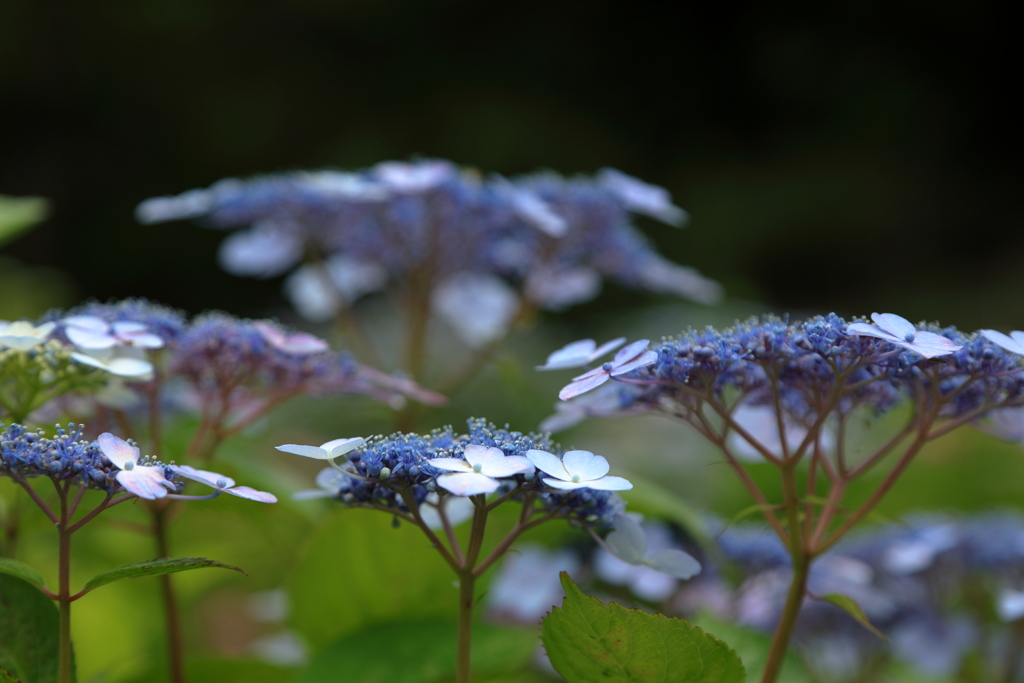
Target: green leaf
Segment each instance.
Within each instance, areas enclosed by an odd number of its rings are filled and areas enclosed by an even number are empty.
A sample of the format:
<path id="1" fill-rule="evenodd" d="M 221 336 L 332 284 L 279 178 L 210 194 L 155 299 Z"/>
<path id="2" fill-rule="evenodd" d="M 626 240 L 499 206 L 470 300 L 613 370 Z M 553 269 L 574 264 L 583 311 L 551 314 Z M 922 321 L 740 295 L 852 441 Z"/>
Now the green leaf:
<path id="1" fill-rule="evenodd" d="M 830 603 L 840 608 L 852 617 L 865 628 L 883 640 L 888 641 L 888 637 L 872 624 L 856 601 L 849 597 L 841 594 L 830 594 L 821 596 L 815 596 L 816 599 Z"/>
<path id="2" fill-rule="evenodd" d="M 57 608 L 53 601 L 28 582 L 10 575 L 0 575 L 0 667 L 9 671 L 24 683 L 55 683 L 58 679 L 59 619 Z"/>
<path id="3" fill-rule="evenodd" d="M 454 678 L 457 640 L 457 622 L 453 619 L 435 619 L 418 622 L 399 622 L 375 625 L 333 643 L 318 653 L 294 683 L 319 683 L 338 679 L 338 671 L 344 671 L 344 679 L 361 683 L 439 683 Z M 474 623 L 472 634 L 471 666 L 476 680 L 524 668 L 531 659 L 538 641 L 537 629 L 519 629 Z"/>
<path id="4" fill-rule="evenodd" d="M 17 679 L 10 674 L 7 670 L 0 668 L 0 683 L 20 683 Z"/>
<path id="5" fill-rule="evenodd" d="M 123 565 L 112 570 L 96 575 L 86 583 L 84 591 L 90 591 L 100 586 L 124 579 L 168 574 L 209 567 L 217 567 L 233 570 L 247 575 L 245 571 L 240 568 L 204 558 L 163 558 L 139 562 Z"/>
<path id="6" fill-rule="evenodd" d="M 419 528 L 403 523 L 397 528 L 392 528 L 392 517 L 373 510 L 341 509 L 328 518 L 311 537 L 288 583 L 292 607 L 292 623 L 316 649 L 373 623 L 456 616 L 459 590 L 452 584 L 456 577 Z"/>
<path id="7" fill-rule="evenodd" d="M 556 608 L 543 621 L 543 642 L 553 666 L 569 683 L 637 683 L 743 683 L 745 672 L 739 657 L 723 642 L 682 620 L 625 608 L 616 603 L 605 604 L 582 593 L 566 573 L 562 571 L 561 579 L 566 595 L 562 608 Z"/>
<path id="8" fill-rule="evenodd" d="M 0 245 L 13 238 L 17 235 L 45 218 L 48 212 L 48 203 L 44 198 L 30 197 L 18 198 L 0 195 Z"/>
<path id="9" fill-rule="evenodd" d="M 741 659 L 752 680 L 758 680 L 767 660 L 771 645 L 771 636 L 763 633 L 717 619 L 710 614 L 702 613 L 696 619 L 690 620 L 693 624 L 729 644 Z M 791 651 L 786 654 L 776 683 L 809 683 L 810 677 L 796 653 Z M 903 679 L 894 679 L 903 683 Z"/>
<path id="10" fill-rule="evenodd" d="M 0 574 L 3 574 L 19 578 L 41 588 L 44 584 L 44 577 L 36 570 L 30 566 L 12 559 L 0 557 Z"/>

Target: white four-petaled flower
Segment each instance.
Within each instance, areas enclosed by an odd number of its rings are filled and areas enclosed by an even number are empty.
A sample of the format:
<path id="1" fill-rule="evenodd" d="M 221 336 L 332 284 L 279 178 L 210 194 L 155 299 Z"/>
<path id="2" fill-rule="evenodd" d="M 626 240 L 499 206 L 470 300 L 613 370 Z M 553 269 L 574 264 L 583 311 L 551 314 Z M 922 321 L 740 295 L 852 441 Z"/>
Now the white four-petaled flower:
<path id="1" fill-rule="evenodd" d="M 167 494 L 167 490 L 176 491 L 175 483 L 167 480 L 163 468 L 158 466 L 139 466 L 140 450 L 125 441 L 108 433 L 103 433 L 98 438 L 98 444 L 108 460 L 120 470 L 116 476 L 117 481 L 129 492 L 141 498 L 149 499 L 164 498 Z"/>
<path id="2" fill-rule="evenodd" d="M 259 502 L 268 503 L 277 503 L 277 498 L 273 494 L 256 490 L 247 486 L 236 486 L 234 480 L 219 473 L 197 469 L 190 466 L 181 466 L 171 465 L 170 468 L 179 475 L 214 488 L 221 492 Z"/>
<path id="3" fill-rule="evenodd" d="M 1018 331 L 1011 331 L 1010 336 L 996 330 L 984 329 L 979 331 L 985 337 L 1002 348 L 1018 355 L 1024 355 L 1024 332 Z"/>
<path id="4" fill-rule="evenodd" d="M 562 389 L 559 394 L 560 399 L 567 400 L 591 390 L 605 383 L 614 377 L 624 375 L 637 369 L 655 363 L 658 358 L 657 352 L 648 350 L 649 340 L 639 340 L 618 351 L 611 362 L 605 363 L 601 366 L 574 378 L 573 382 Z"/>
<path id="5" fill-rule="evenodd" d="M 526 474 L 534 472 L 534 466 L 528 458 L 520 456 L 507 456 L 498 448 L 470 444 L 464 450 L 464 459 L 452 458 L 433 458 L 426 463 L 438 469 L 454 472 L 437 477 L 437 484 L 458 496 L 467 496 L 491 493 L 499 487 L 497 479 L 509 477 L 519 474 Z"/>
<path id="6" fill-rule="evenodd" d="M 566 490 L 585 488 L 614 491 L 631 489 L 632 485 L 627 479 L 615 476 L 606 476 L 610 468 L 607 460 L 603 457 L 584 450 L 572 450 L 565 453 L 561 459 L 551 453 L 536 449 L 527 450 L 526 456 L 532 464 L 552 478 L 543 478 L 544 483 L 551 487 Z"/>
<path id="7" fill-rule="evenodd" d="M 882 339 L 919 354 L 925 358 L 933 358 L 947 355 L 961 349 L 961 346 L 942 336 L 928 331 L 919 331 L 907 320 L 898 315 L 887 313 L 873 313 L 871 317 L 877 325 L 871 325 L 864 323 L 852 323 L 847 326 L 848 333 L 860 336 L 870 336 Z"/>

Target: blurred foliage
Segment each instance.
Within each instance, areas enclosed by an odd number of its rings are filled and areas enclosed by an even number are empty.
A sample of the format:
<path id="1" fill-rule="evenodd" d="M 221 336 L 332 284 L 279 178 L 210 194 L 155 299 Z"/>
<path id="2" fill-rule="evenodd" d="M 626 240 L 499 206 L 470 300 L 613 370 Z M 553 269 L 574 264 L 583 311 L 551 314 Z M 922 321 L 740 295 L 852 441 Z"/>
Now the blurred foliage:
<path id="1" fill-rule="evenodd" d="M 48 204 L 45 199 L 35 197 L 17 198 L 0 195 L 0 246 L 13 239 L 19 234 L 45 218 L 49 211 Z"/>

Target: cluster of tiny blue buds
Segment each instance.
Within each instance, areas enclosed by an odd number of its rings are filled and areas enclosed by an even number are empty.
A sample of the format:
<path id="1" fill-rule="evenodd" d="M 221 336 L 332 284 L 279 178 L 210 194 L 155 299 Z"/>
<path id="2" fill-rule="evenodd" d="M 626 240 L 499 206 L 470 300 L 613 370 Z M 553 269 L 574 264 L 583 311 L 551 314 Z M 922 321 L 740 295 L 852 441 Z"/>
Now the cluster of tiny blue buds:
<path id="1" fill-rule="evenodd" d="M 122 488 L 115 478 L 119 470 L 106 457 L 97 444 L 83 439 L 84 425 L 69 424 L 65 429 L 58 425 L 54 436 L 48 437 L 40 430 L 32 430 L 22 425 L 14 424 L 7 426 L 0 424 L 0 476 L 13 476 L 17 478 L 47 477 L 56 482 L 70 482 L 114 494 Z M 176 480 L 176 475 L 168 467 L 164 466 L 164 477 L 170 481 Z M 158 461 L 145 459 L 139 465 L 160 466 Z"/>
<path id="2" fill-rule="evenodd" d="M 358 477 L 346 477 L 335 497 L 344 504 L 370 504 L 403 512 L 409 511 L 405 496 L 411 496 L 417 505 L 422 504 L 431 492 L 452 496 L 437 485 L 437 477 L 450 473 L 431 466 L 430 461 L 436 458 L 463 458 L 466 446 L 473 444 L 500 449 L 507 456 L 520 456 L 533 448 L 555 453 L 561 452 L 547 435 L 527 434 L 510 430 L 508 426 L 500 428 L 483 419 L 471 418 L 466 434 L 456 434 L 450 426 L 434 430 L 425 435 L 396 433 L 388 436 L 377 436 L 367 439 L 364 445 L 348 454 L 349 465 Z M 552 492 L 534 475 L 518 475 L 502 481 L 501 491 L 509 491 L 516 486 L 521 487 L 514 499 L 521 499 L 528 494 L 536 494 L 544 509 L 573 521 L 584 522 L 599 529 L 610 528 L 613 518 L 625 508 L 619 497 L 610 492 L 587 489 Z"/>

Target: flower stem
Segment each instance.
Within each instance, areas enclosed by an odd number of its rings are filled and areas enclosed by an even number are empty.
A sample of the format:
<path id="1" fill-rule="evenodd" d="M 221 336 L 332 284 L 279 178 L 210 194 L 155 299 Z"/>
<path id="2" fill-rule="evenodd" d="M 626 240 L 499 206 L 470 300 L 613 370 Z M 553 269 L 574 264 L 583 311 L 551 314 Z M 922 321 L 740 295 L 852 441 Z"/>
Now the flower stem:
<path id="1" fill-rule="evenodd" d="M 57 486 L 61 503 L 59 523 L 57 523 L 59 564 L 58 573 L 59 648 L 58 661 L 59 683 L 71 683 L 72 679 L 71 607 L 70 576 L 70 557 L 71 537 L 72 533 L 69 529 L 69 517 L 66 491 Z"/>
<path id="2" fill-rule="evenodd" d="M 180 617 L 176 597 L 170 575 L 164 574 L 159 577 L 164 606 L 166 629 L 167 647 L 170 681 L 174 683 L 184 683 L 185 679 L 183 663 L 183 648 L 181 632 Z M 169 507 L 158 500 L 153 506 L 153 531 L 157 545 L 158 558 L 170 558 L 166 516 Z"/>
<path id="3" fill-rule="evenodd" d="M 800 610 L 806 588 L 810 565 L 809 557 L 794 558 L 793 576 L 784 608 L 775 632 L 760 683 L 775 683 L 780 672 Z"/>
<path id="4" fill-rule="evenodd" d="M 474 573 L 470 570 L 460 574 L 459 581 L 460 594 L 459 596 L 456 683 L 470 683 L 470 673 L 471 631 L 475 581 Z"/>

